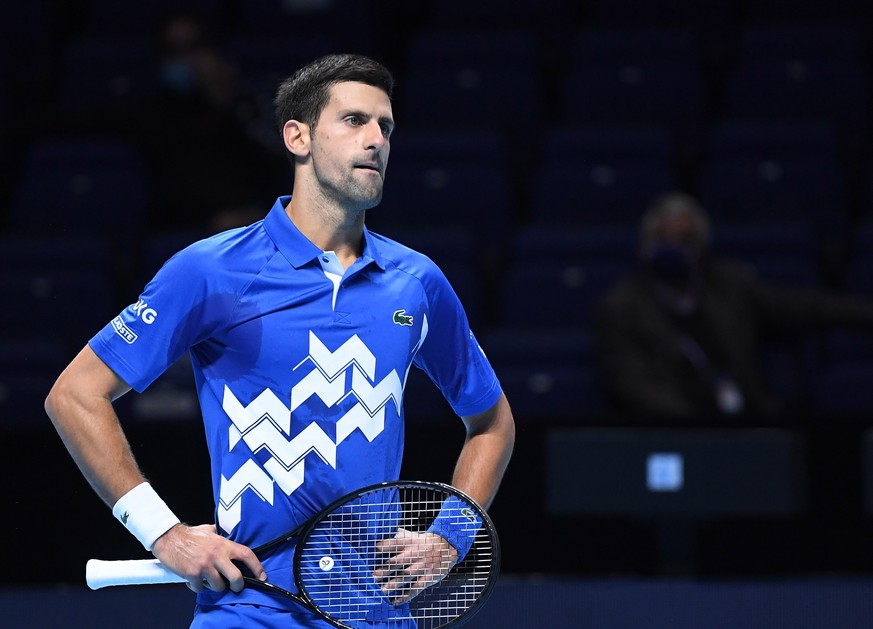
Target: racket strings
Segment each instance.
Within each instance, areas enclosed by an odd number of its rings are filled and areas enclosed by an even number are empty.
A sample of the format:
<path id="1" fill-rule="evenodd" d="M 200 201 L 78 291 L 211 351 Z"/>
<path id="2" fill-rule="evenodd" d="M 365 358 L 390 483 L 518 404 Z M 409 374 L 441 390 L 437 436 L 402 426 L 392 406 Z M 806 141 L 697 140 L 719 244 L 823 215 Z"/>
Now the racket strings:
<path id="1" fill-rule="evenodd" d="M 477 602 L 493 579 L 496 539 L 490 526 L 482 527 L 482 518 L 470 516 L 475 510 L 467 501 L 457 504 L 457 498 L 438 488 L 410 486 L 375 489 L 360 495 L 317 523 L 298 545 L 298 568 L 302 589 L 312 603 L 331 618 L 353 626 L 355 622 L 381 622 L 393 627 L 416 626 L 422 629 L 437 629 L 456 619 Z M 446 538 L 472 540 L 461 561 L 457 561 L 459 552 Z M 425 584 L 426 588 L 409 601 L 404 600 Z M 430 530 L 438 525 L 445 538 Z"/>

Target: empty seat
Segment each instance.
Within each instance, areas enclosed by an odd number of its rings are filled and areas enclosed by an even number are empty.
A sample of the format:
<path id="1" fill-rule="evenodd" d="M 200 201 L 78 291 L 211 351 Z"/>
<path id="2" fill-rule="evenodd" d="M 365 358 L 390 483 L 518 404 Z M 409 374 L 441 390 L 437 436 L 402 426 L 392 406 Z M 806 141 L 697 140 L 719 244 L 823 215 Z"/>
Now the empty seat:
<path id="1" fill-rule="evenodd" d="M 566 264 L 587 264 L 610 261 L 630 268 L 637 258 L 638 246 L 637 230 L 631 226 L 606 224 L 582 227 L 564 226 L 529 226 L 516 229 L 506 255 L 517 264 L 523 264 L 529 261 L 545 262 L 549 261 Z"/>
<path id="2" fill-rule="evenodd" d="M 715 123 L 711 129 L 705 142 L 707 152 L 712 159 L 761 157 L 761 159 L 824 156 L 837 157 L 839 150 L 840 136 L 835 124 L 824 120 L 792 120 L 775 119 L 771 120 L 726 120 Z"/>
<path id="3" fill-rule="evenodd" d="M 544 131 L 540 158 L 543 162 L 562 161 L 577 159 L 621 159 L 660 160 L 666 164 L 672 159 L 674 146 L 668 128 L 657 126 L 587 126 L 583 124 L 551 127 Z"/>
<path id="4" fill-rule="evenodd" d="M 820 243 L 816 232 L 809 222 L 789 219 L 785 221 L 769 222 L 764 221 L 732 222 L 728 221 L 718 224 L 713 231 L 712 251 L 717 255 L 748 263 L 763 280 L 798 286 L 815 286 L 821 284 L 822 279 L 819 261 Z"/>
<path id="5" fill-rule="evenodd" d="M 845 125 L 866 125 L 870 104 L 867 71 L 860 62 L 816 58 L 804 59 L 775 59 L 754 60 L 737 64 L 727 82 L 726 115 L 736 118 L 799 119 L 823 119 Z"/>
<path id="6" fill-rule="evenodd" d="M 13 194 L 11 213 L 11 226 L 16 232 L 42 235 L 80 235 L 96 237 L 110 236 L 118 243 L 129 243 L 138 237 L 144 221 L 148 198 L 148 176 L 140 154 L 134 147 L 119 142 L 73 140 L 36 144 L 29 150 L 20 180 Z"/>
<path id="7" fill-rule="evenodd" d="M 77 271 L 62 268 L 53 270 L 35 271 L 24 269 L 0 271 L 0 285 L 5 293 L 17 297 L 9 301 L 0 312 L 0 328 L 9 331 L 6 335 L 27 338 L 39 338 L 71 347 L 80 347 L 118 313 L 106 275 L 89 271 Z"/>
<path id="8" fill-rule="evenodd" d="M 81 38 L 72 41 L 63 49 L 58 89 L 56 98 L 57 106 L 62 109 L 85 113 L 96 108 L 103 109 L 121 105 L 132 105 L 159 88 L 156 53 L 150 40 L 146 38 L 114 38 Z"/>
<path id="9" fill-rule="evenodd" d="M 825 155 L 812 157 L 770 158 L 755 157 L 711 159 L 703 167 L 700 179 L 700 200 L 710 211 L 717 221 L 740 220 L 763 222 L 793 221 L 808 221 L 818 229 L 839 231 L 844 226 L 848 215 L 844 176 L 841 165 L 835 158 Z"/>
<path id="10" fill-rule="evenodd" d="M 527 72 L 508 66 L 489 68 L 442 69 L 427 73 L 414 72 L 407 75 L 402 90 L 398 112 L 403 112 L 402 121 L 406 127 L 425 128 L 480 129 L 506 131 L 519 124 L 528 124 L 539 119 L 543 109 L 538 73 L 533 71 Z"/>
<path id="11" fill-rule="evenodd" d="M 737 56 L 741 64 L 758 60 L 811 60 L 832 59 L 836 61 L 856 62 L 864 58 L 865 52 L 863 30 L 860 26 L 848 22 L 826 21 L 821 22 L 805 21 L 753 21 L 742 26 L 738 31 L 737 44 Z"/>
<path id="12" fill-rule="evenodd" d="M 274 93 L 279 80 L 286 78 L 305 65 L 314 60 L 328 54 L 334 53 L 340 48 L 337 42 L 329 36 L 303 35 L 296 34 L 292 36 L 284 35 L 265 36 L 258 34 L 242 34 L 230 38 L 223 44 L 222 49 L 228 59 L 237 66 L 241 81 L 248 85 L 260 85 L 263 81 L 265 90 L 268 84 Z"/>
<path id="13" fill-rule="evenodd" d="M 706 101 L 697 36 L 693 31 L 677 28 L 610 28 L 590 29 L 577 34 L 571 43 L 570 60 L 560 98 L 560 115 L 563 122 L 583 121 L 588 124 L 654 124 L 666 126 L 675 132 L 684 134 L 699 127 L 705 114 Z"/>
<path id="14" fill-rule="evenodd" d="M 572 159 L 543 163 L 533 175 L 529 203 L 531 220 L 536 224 L 592 225 L 609 223 L 630 226 L 637 223 L 642 213 L 654 198 L 677 189 L 677 181 L 671 163 L 659 158 L 607 157 L 602 159 Z"/>
<path id="15" fill-rule="evenodd" d="M 405 64 L 407 73 L 440 71 L 446 69 L 454 71 L 495 69 L 509 66 L 526 75 L 537 68 L 537 45 L 533 34 L 526 30 L 477 30 L 471 31 L 439 30 L 418 32 L 412 35 L 405 54 Z"/>
<path id="16" fill-rule="evenodd" d="M 477 227 L 496 229 L 511 217 L 511 182 L 508 170 L 500 165 L 484 161 L 476 164 L 450 161 L 412 162 L 397 160 L 388 167 L 386 190 L 381 204 L 368 213 L 368 222 L 376 231 L 412 227 L 425 227 L 437 225 L 472 228 Z"/>
<path id="17" fill-rule="evenodd" d="M 498 289 L 498 325 L 502 327 L 530 329 L 588 329 L 595 304 L 628 270 L 628 265 L 624 263 L 605 262 L 580 265 L 530 261 L 510 266 L 503 274 Z"/>

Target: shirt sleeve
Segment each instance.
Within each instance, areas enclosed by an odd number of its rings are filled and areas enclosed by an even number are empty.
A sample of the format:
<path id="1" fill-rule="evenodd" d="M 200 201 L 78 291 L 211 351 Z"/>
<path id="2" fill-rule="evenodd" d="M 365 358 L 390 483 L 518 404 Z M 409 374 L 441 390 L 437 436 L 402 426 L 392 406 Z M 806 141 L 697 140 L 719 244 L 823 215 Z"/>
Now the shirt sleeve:
<path id="1" fill-rule="evenodd" d="M 416 365 L 424 370 L 442 393 L 457 415 L 464 416 L 475 415 L 491 408 L 498 400 L 502 391 L 497 377 L 471 329 L 462 304 L 442 272 L 435 268 L 424 280 L 425 289 L 429 303 L 427 319 L 428 333 L 414 361 Z"/>
<path id="2" fill-rule="evenodd" d="M 221 284 L 220 277 L 215 277 L 215 262 L 205 255 L 203 247 L 195 244 L 170 258 L 147 285 L 137 301 L 125 309 L 90 340 L 89 345 L 102 360 L 121 378 L 136 391 L 142 392 L 170 366 L 194 345 L 210 335 L 225 317 L 228 305 L 233 299 L 232 291 L 214 290 Z"/>

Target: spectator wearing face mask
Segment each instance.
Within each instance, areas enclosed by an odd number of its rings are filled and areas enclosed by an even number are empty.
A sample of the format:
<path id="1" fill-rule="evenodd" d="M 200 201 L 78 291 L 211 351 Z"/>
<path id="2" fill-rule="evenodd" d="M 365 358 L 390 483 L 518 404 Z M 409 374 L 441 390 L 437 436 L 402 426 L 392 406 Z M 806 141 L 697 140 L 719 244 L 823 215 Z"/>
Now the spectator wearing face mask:
<path id="1" fill-rule="evenodd" d="M 258 111 L 254 97 L 243 88 L 233 63 L 212 40 L 203 22 L 193 16 L 179 15 L 166 20 L 159 32 L 158 47 L 160 58 L 159 76 L 161 87 L 148 112 L 139 119 L 141 139 L 149 154 L 154 176 L 155 200 L 152 224 L 158 230 L 195 228 L 219 230 L 242 226 L 260 218 L 265 193 L 286 185 L 291 175 L 285 168 L 279 144 L 265 146 L 258 133 Z"/>
<path id="2" fill-rule="evenodd" d="M 853 324 L 873 327 L 873 303 L 817 290 L 777 286 L 760 280 L 749 265 L 718 259 L 710 254 L 710 221 L 702 207 L 689 195 L 672 193 L 656 200 L 640 221 L 639 268 L 616 284 L 596 306 L 595 325 L 600 370 L 610 402 L 619 410 L 637 415 L 674 418 L 749 416 L 776 416 L 784 407 L 783 402 L 767 389 L 761 366 L 762 351 L 774 333 L 799 338 L 827 324 Z"/>

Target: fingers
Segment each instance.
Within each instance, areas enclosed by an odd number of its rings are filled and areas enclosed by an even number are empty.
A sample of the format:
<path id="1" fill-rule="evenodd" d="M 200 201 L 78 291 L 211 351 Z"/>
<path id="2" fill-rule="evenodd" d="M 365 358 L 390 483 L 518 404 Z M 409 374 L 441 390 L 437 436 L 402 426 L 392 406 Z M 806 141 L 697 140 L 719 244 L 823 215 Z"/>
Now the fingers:
<path id="1" fill-rule="evenodd" d="M 373 572 L 373 577 L 384 593 L 395 606 L 409 601 L 427 587 L 443 579 L 455 564 L 458 556 L 457 552 L 446 540 L 432 533 L 413 533 L 405 532 L 392 539 L 383 540 L 377 544 L 377 550 L 388 553 L 395 553 Z"/>
<path id="2" fill-rule="evenodd" d="M 218 592 L 225 591 L 228 587 L 235 592 L 241 591 L 244 586 L 243 571 L 261 580 L 266 580 L 266 574 L 262 565 L 250 548 L 227 539 L 215 533 L 214 527 L 207 525 L 192 527 L 181 525 L 172 529 L 162 537 L 153 549 L 157 558 L 173 571 L 187 579 L 189 589 L 195 592 L 199 592 L 206 588 Z"/>

